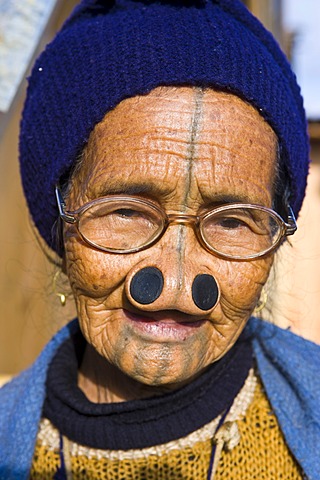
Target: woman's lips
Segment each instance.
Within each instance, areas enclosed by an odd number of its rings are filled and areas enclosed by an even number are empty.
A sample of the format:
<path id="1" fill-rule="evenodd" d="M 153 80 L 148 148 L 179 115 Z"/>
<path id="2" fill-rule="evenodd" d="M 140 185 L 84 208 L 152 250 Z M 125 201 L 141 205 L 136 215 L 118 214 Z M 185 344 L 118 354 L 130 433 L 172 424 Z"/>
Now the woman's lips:
<path id="1" fill-rule="evenodd" d="M 167 314 L 167 315 L 157 312 L 151 316 L 137 314 L 124 310 L 125 317 L 131 323 L 133 328 L 137 330 L 142 334 L 152 337 L 156 340 L 161 340 L 166 341 L 170 340 L 183 341 L 195 333 L 197 329 L 203 325 L 207 320 L 203 319 L 192 321 L 192 317 L 186 318 L 187 316 L 183 314 L 180 316 L 185 317 L 180 319 L 178 314 L 173 315 Z"/>

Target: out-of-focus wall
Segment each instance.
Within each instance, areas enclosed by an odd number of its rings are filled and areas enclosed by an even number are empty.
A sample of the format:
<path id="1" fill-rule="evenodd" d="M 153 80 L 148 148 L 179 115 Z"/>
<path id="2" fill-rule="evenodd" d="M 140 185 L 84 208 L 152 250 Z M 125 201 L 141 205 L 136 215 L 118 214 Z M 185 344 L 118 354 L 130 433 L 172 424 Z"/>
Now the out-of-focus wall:
<path id="1" fill-rule="evenodd" d="M 272 32 L 275 37 L 282 46 L 284 40 L 283 36 L 282 21 L 282 0 L 243 0 L 246 5 L 255 16 L 260 19 L 267 29 Z"/>
<path id="2" fill-rule="evenodd" d="M 57 297 L 53 292 L 52 281 L 55 269 L 46 259 L 39 246 L 28 216 L 19 176 L 18 155 L 18 136 L 21 111 L 25 94 L 26 82 L 24 82 L 14 102 L 13 107 L 2 119 L 4 126 L 3 134 L 0 140 L 0 374 L 17 372 L 24 368 L 32 362 L 43 346 L 56 330 L 64 323 L 76 314 L 71 299 L 63 310 Z M 77 2 L 73 0 L 58 2 L 58 6 L 47 28 L 39 50 L 41 50 L 54 34 Z"/>

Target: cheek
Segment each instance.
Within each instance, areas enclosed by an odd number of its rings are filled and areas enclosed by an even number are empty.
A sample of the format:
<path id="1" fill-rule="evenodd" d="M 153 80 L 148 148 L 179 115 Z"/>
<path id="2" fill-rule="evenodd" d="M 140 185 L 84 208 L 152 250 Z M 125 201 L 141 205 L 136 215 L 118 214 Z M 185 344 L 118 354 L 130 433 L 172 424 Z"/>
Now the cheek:
<path id="1" fill-rule="evenodd" d="M 259 297 L 262 287 L 266 281 L 269 274 L 272 263 L 271 257 L 266 259 L 248 262 L 226 262 L 220 267 L 219 275 L 221 290 L 221 305 L 226 309 L 229 307 L 235 313 L 246 316 L 246 312 L 251 313 L 254 308 Z"/>
<path id="2" fill-rule="evenodd" d="M 109 295 L 112 291 L 123 283 L 130 267 L 127 259 L 122 256 L 113 255 L 97 251 L 84 245 L 75 238 L 68 238 L 65 243 L 66 261 L 66 267 L 71 287 L 75 295 L 84 294 L 94 298 Z"/>

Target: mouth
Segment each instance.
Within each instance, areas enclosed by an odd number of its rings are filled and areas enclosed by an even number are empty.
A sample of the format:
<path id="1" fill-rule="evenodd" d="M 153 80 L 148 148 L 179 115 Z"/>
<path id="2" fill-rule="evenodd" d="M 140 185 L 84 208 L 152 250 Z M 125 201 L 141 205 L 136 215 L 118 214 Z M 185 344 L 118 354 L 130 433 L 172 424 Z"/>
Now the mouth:
<path id="1" fill-rule="evenodd" d="M 195 318 L 185 314 L 176 312 L 153 312 L 149 315 L 133 313 L 126 310 L 124 310 L 124 315 L 134 329 L 147 336 L 155 339 L 166 341 L 170 340 L 183 341 L 194 334 L 198 329 L 208 321 L 207 319 L 203 319 Z"/>

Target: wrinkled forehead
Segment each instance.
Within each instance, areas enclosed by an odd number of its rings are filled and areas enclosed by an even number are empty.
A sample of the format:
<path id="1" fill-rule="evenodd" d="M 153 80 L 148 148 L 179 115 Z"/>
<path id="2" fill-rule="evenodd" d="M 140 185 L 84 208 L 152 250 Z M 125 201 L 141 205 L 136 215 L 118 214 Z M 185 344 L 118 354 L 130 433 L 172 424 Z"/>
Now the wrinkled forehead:
<path id="1" fill-rule="evenodd" d="M 253 107 L 234 95 L 224 92 L 207 89 L 184 87 L 159 87 L 147 95 L 130 98 L 123 101 L 113 110 L 106 115 L 93 131 L 85 151 L 82 173 L 82 180 L 89 184 L 100 182 L 103 190 L 107 181 L 110 194 L 113 184 L 118 194 L 121 186 L 139 179 L 148 183 L 172 183 L 172 176 L 184 181 L 190 190 L 194 188 L 192 180 L 204 188 L 213 190 L 217 184 L 225 183 L 229 178 L 229 184 L 237 182 L 238 186 L 248 179 L 254 189 L 254 178 L 258 178 L 257 189 L 272 189 L 276 167 L 276 136 L 272 129 Z M 106 193 L 102 190 L 99 195 Z"/>
<path id="2" fill-rule="evenodd" d="M 222 129 L 234 124 L 240 136 L 243 129 L 260 124 L 268 135 L 267 140 L 274 141 L 275 135 L 272 129 L 255 108 L 237 96 L 233 94 L 208 88 L 204 89 L 200 87 L 158 87 L 146 95 L 132 97 L 124 100 L 111 111 L 107 113 L 103 120 L 97 124 L 90 137 L 105 136 L 109 129 L 114 133 L 114 122 L 126 124 L 126 131 L 134 131 L 137 119 L 142 126 L 152 122 L 159 122 L 159 129 L 164 124 L 174 129 L 170 133 L 174 134 L 175 126 L 180 115 L 184 115 L 187 122 L 187 116 L 196 117 L 197 122 L 195 126 L 205 126 L 209 128 L 221 125 Z M 134 123 L 130 125 L 127 120 L 134 119 Z"/>

